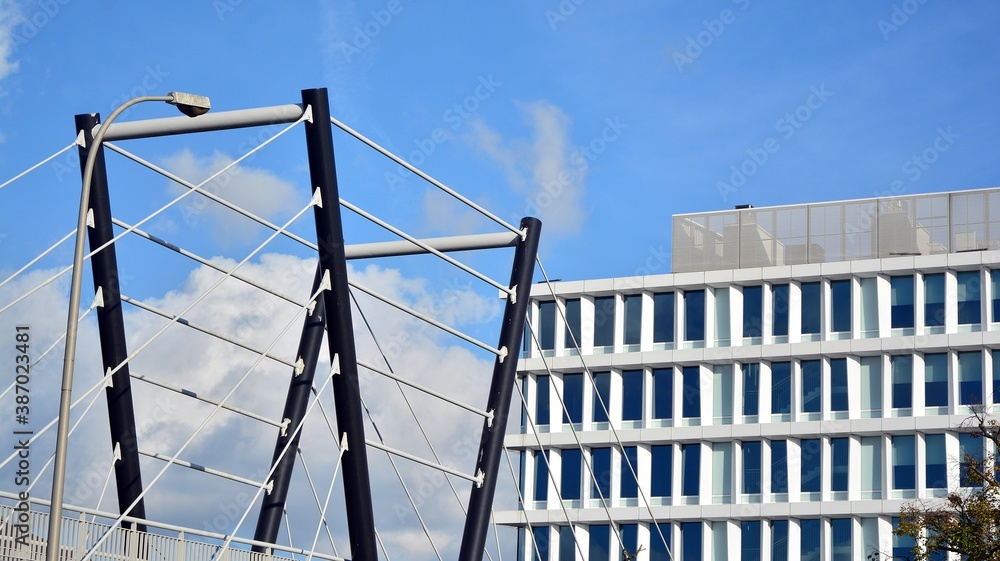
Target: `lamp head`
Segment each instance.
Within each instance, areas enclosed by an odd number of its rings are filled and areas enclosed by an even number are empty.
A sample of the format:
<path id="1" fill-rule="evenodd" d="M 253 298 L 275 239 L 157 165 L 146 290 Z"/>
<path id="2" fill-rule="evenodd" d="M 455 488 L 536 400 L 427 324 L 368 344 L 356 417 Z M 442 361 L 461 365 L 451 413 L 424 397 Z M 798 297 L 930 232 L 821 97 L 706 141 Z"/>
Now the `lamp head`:
<path id="1" fill-rule="evenodd" d="M 167 102 L 174 105 L 184 114 L 190 117 L 195 117 L 207 113 L 211 107 L 209 97 L 181 92 L 169 92 L 169 96 L 173 99 Z"/>

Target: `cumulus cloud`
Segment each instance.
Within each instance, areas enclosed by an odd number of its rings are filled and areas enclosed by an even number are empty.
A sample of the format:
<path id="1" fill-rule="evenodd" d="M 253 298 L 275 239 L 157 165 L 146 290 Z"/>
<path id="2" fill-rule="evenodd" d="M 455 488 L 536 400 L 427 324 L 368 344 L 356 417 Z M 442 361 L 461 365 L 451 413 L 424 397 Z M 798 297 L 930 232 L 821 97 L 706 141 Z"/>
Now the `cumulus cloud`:
<path id="1" fill-rule="evenodd" d="M 520 108 L 532 130 L 531 138 L 506 139 L 482 120 L 474 120 L 471 124 L 472 133 L 470 137 L 473 144 L 503 169 L 509 184 L 518 197 L 517 214 L 535 215 L 545 223 L 545 237 L 563 237 L 579 233 L 587 214 L 583 204 L 586 190 L 587 161 L 570 142 L 570 119 L 561 108 L 543 100 L 523 104 Z"/>
<path id="2" fill-rule="evenodd" d="M 261 217 L 274 221 L 282 222 L 307 203 L 306 195 L 297 193 L 293 185 L 267 170 L 237 164 L 207 184 L 203 189 Z M 200 194 L 189 195 L 181 204 L 180 212 L 189 226 L 208 225 L 219 243 L 229 244 L 245 239 L 256 231 L 256 223 Z M 211 157 L 197 157 L 189 150 L 185 149 L 164 159 L 164 167 L 187 181 L 198 184 L 235 161 L 232 157 L 217 151 Z M 187 191 L 186 187 L 171 182 L 170 189 L 174 195 Z"/>
<path id="3" fill-rule="evenodd" d="M 227 403 L 278 421 L 292 371 L 287 365 L 267 359 L 251 370 L 258 355 L 175 324 L 137 356 L 130 366 L 133 373 L 166 382 L 204 396 L 223 398 L 249 370 L 251 374 Z M 381 352 L 356 311 L 355 328 L 359 358 L 384 368 L 383 352 L 397 374 L 478 407 L 485 406 L 494 357 L 414 318 L 358 293 L 358 300 L 380 344 Z M 408 388 L 402 390 L 387 378 L 362 369 L 359 379 L 370 418 L 366 438 L 376 441 L 375 425 L 388 445 L 430 459 L 434 457 L 409 409 L 415 412 L 442 462 L 464 473 L 472 473 L 483 419 Z M 237 279 L 228 279 L 185 315 L 185 319 L 261 349 L 277 340 L 270 354 L 293 362 L 303 316 L 293 304 L 262 293 Z M 238 534 L 252 536 L 258 505 L 253 487 L 173 466 L 146 498 L 147 512 L 157 520 L 229 534 L 248 505 L 252 511 Z M 491 290 L 488 297 L 464 286 L 441 286 L 383 266 L 350 267 L 350 279 L 456 327 L 499 322 L 501 307 Z M 277 429 L 228 411 L 220 411 L 180 458 L 258 481 L 264 481 Z M 211 412 L 211 405 L 133 380 L 140 448 L 172 456 Z M 390 555 L 432 560 L 434 555 L 385 454 L 368 449 L 377 526 Z M 456 555 L 464 516 L 443 474 L 399 458 L 394 461 L 443 555 Z M 105 405 L 101 393 L 74 440 L 67 497 L 80 506 L 95 507 L 110 466 Z M 329 386 L 321 397 L 329 422 L 318 408 L 311 412 L 300 444 L 319 496 L 324 498 L 337 464 L 334 406 Z M 239 269 L 242 275 L 305 302 L 315 273 L 315 260 L 268 253 Z M 60 332 L 65 312 L 66 282 L 54 285 L 0 316 L 0 328 L 13 333 L 11 324 L 31 318 L 39 341 Z M 288 509 L 296 547 L 308 547 L 318 523 L 318 508 L 301 464 L 297 464 L 292 481 Z M 220 279 L 222 273 L 200 266 L 177 288 L 145 303 L 176 314 Z M 100 354 L 93 318 L 86 318 L 81 332 L 76 397 L 101 377 Z M 166 324 L 162 318 L 125 306 L 129 350 L 138 349 Z M 339 476 L 327 517 L 342 556 L 348 551 Z M 52 273 L 41 270 L 0 289 L 0 305 Z M 55 417 L 56 391 L 37 396 L 38 419 Z M 160 460 L 142 458 L 143 474 L 146 485 L 164 465 Z M 328 377 L 330 367 L 324 343 L 315 383 L 318 389 Z M 47 365 L 46 379 L 57 380 L 62 353 Z M 452 479 L 462 501 L 467 501 L 471 482 Z M 112 511 L 114 503 L 113 483 L 102 507 Z M 51 449 L 51 441 L 39 441 L 39 459 Z M 319 550 L 333 552 L 327 542 L 323 531 Z M 507 467 L 502 465 L 501 482 L 508 478 Z M 2 430 L 13 428 L 5 417 Z"/>

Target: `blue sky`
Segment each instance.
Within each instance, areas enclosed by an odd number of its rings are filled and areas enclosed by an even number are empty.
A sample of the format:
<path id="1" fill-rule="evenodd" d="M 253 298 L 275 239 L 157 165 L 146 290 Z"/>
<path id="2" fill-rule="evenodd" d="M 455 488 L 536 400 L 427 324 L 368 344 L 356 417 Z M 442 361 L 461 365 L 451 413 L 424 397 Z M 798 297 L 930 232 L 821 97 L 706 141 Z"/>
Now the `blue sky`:
<path id="1" fill-rule="evenodd" d="M 510 222 L 531 213 L 544 220 L 542 259 L 550 276 L 566 280 L 669 272 L 671 214 L 727 209 L 745 202 L 760 206 L 1000 186 L 1000 112 L 997 107 L 1000 4 L 983 0 L 958 3 L 929 0 L 765 3 L 759 0 L 603 3 L 592 0 L 554 0 L 475 4 L 401 1 L 269 3 L 229 0 L 166 3 L 0 0 L 0 183 L 74 141 L 73 115 L 90 111 L 107 115 L 127 97 L 178 90 L 209 95 L 215 112 L 300 102 L 300 89 L 328 87 L 334 116 Z M 420 236 L 496 231 L 492 223 L 467 212 L 338 131 L 336 151 L 342 197 Z M 68 153 L 0 191 L 0 278 L 4 278 L 73 228 L 79 189 L 78 162 Z M 415 306 L 445 315 L 491 342 L 500 304 L 453 271 L 423 260 L 356 270 L 359 276 Z M 213 185 L 214 191 L 280 224 L 309 201 L 309 182 L 301 131 L 294 130 L 240 165 L 238 174 Z M 266 232 L 197 198 L 152 220 L 144 229 L 203 255 L 238 261 L 266 237 Z M 275 128 L 123 142 L 119 145 L 192 181 L 199 181 L 279 130 Z M 208 284 L 203 271 L 138 239 L 119 243 L 125 292 L 177 311 Z M 184 190 L 117 156 L 109 157 L 114 215 L 133 224 Z M 251 264 L 256 273 L 293 292 L 311 277 L 306 251 L 279 241 Z M 259 326 L 236 291 L 195 316 L 266 344 L 276 328 Z M 417 335 L 394 340 L 401 360 L 432 367 L 440 356 L 452 353 L 465 368 L 487 364 L 460 346 Z M 0 319 L 58 330 L 63 310 L 44 298 Z M 16 286 L 27 287 L 70 259 L 71 248 L 63 246 Z M 386 233 L 348 217 L 348 242 L 388 239 Z M 190 369 L 233 368 L 226 354 L 183 356 Z M 172 116 L 172 108 L 150 104 L 131 109 L 122 120 Z M 469 262 L 505 280 L 509 263 L 474 254 Z M 382 423 L 407 434 L 396 405 L 373 406 Z M 168 450 L 178 437 L 166 423 L 152 423 L 149 438 Z M 144 363 L 148 372 L 175 358 L 176 340 Z M 374 317 L 375 326 L 407 333 L 411 325 L 389 315 Z M 129 314 L 132 337 L 152 333 L 157 323 Z M 245 406 L 262 406 L 274 387 L 247 395 Z M 209 442 L 195 459 L 227 462 Z M 423 537 L 400 530 L 393 544 L 410 547 Z M 184 504 L 179 498 L 172 520 L 202 526 L 201 520 L 183 520 Z M 291 229 L 311 238 L 309 219 Z M 82 353 L 94 354 L 91 326 Z M 156 408 L 178 417 L 173 405 Z M 254 451 L 269 457 L 268 442 Z M 187 383 L 204 382 L 189 371 Z M 274 370 L 282 386 L 288 373 Z M 399 499 L 384 499 L 390 512 Z"/>

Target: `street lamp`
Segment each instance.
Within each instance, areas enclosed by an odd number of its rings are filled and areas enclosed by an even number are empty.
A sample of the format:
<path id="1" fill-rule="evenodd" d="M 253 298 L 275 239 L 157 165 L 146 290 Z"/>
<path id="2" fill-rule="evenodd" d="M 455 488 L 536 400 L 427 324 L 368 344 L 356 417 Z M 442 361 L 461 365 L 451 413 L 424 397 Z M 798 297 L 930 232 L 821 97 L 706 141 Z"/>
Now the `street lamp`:
<path id="1" fill-rule="evenodd" d="M 106 132 L 114 119 L 131 106 L 139 103 L 151 101 L 162 101 L 176 106 L 181 112 L 190 117 L 195 117 L 209 111 L 211 107 L 209 97 L 179 92 L 171 92 L 165 96 L 143 96 L 129 100 L 117 107 L 99 127 L 88 150 L 83 176 L 80 206 L 77 225 L 75 250 L 72 272 L 61 390 L 60 396 L 48 534 L 47 561 L 58 561 L 61 542 L 61 522 L 66 466 L 71 399 L 78 328 L 84 250 L 90 194 L 90 189 L 96 157 Z"/>

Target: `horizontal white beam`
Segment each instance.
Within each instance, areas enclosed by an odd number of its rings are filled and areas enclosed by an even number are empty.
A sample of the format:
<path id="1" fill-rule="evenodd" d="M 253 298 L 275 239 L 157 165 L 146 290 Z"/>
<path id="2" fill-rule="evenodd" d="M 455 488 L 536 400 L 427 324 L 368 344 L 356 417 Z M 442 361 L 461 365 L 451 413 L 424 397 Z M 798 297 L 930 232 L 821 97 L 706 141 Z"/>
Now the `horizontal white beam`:
<path id="1" fill-rule="evenodd" d="M 420 242 L 440 252 L 446 252 L 513 247 L 520 239 L 518 235 L 510 232 L 479 234 L 433 238 L 419 239 Z M 415 243 L 406 240 L 381 242 L 347 245 L 345 251 L 347 259 L 358 259 L 397 256 L 427 253 L 429 252 Z"/>
<path id="2" fill-rule="evenodd" d="M 181 134 L 290 123 L 300 118 L 304 108 L 298 104 L 284 105 L 247 109 L 205 114 L 194 118 L 183 116 L 135 121 L 111 123 L 105 136 L 104 141 L 111 141 L 174 135 Z"/>

